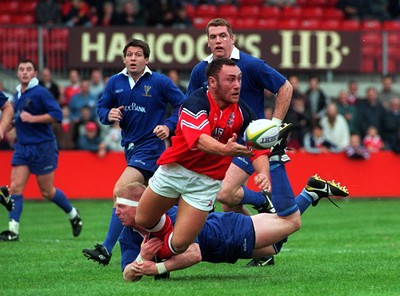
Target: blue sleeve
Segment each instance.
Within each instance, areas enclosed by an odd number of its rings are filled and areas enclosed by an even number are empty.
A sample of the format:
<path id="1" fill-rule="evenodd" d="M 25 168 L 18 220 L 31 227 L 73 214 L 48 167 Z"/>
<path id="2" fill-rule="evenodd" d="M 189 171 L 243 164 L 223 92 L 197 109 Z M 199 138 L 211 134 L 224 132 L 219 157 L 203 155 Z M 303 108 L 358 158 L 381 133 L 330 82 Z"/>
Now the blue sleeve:
<path id="1" fill-rule="evenodd" d="M 207 64 L 207 62 L 203 61 L 201 62 L 195 66 L 190 75 L 190 78 L 186 94 L 186 98 L 187 97 L 196 90 L 202 87 L 207 84 L 207 80 L 205 72 Z"/>
<path id="2" fill-rule="evenodd" d="M 2 108 L 7 101 L 8 99 L 1 90 L 0 93 L 0 109 Z"/>
<path id="3" fill-rule="evenodd" d="M 46 109 L 48 114 L 59 122 L 61 122 L 63 117 L 62 111 L 60 106 L 56 99 L 54 97 L 48 90 L 43 87 L 42 90 L 43 88 L 42 94 L 39 96 Z"/>
<path id="4" fill-rule="evenodd" d="M 110 125 L 113 123 L 108 120 L 108 115 L 111 109 L 116 107 L 115 104 L 113 95 L 113 91 L 115 82 L 115 76 L 114 76 L 109 79 L 109 80 L 106 85 L 104 90 L 97 104 L 97 114 L 101 123 L 105 125 Z"/>
<path id="5" fill-rule="evenodd" d="M 160 93 L 164 93 L 169 104 L 173 105 L 173 110 L 169 118 L 166 119 L 165 125 L 170 129 L 171 133 L 174 132 L 178 121 L 178 116 L 179 110 L 182 104 L 185 99 L 185 95 L 182 92 L 170 79 L 165 76 L 164 81 L 166 82 L 161 84 L 162 89 Z"/>
<path id="6" fill-rule="evenodd" d="M 124 272 L 125 267 L 136 259 L 140 252 L 140 248 L 143 238 L 139 233 L 134 231 L 128 227 L 124 227 L 120 235 L 119 240 L 120 247 L 121 253 L 121 267 Z"/>
<path id="7" fill-rule="evenodd" d="M 250 71 L 251 78 L 257 83 L 260 88 L 269 90 L 271 93 L 276 94 L 278 91 L 286 81 L 286 78 L 276 70 L 263 61 L 259 61 L 254 67 L 257 71 Z M 255 62 L 258 60 L 254 59 L 253 61 Z"/>

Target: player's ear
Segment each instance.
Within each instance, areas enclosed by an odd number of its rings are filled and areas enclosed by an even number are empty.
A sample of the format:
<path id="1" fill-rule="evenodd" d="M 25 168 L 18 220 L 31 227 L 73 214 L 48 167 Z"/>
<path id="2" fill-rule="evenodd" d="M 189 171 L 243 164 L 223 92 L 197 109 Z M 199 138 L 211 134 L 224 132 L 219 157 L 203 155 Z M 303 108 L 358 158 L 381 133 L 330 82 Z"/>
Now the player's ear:
<path id="1" fill-rule="evenodd" d="M 208 83 L 209 87 L 215 88 L 215 86 L 217 81 L 213 76 L 209 76 L 211 77 L 208 77 Z"/>

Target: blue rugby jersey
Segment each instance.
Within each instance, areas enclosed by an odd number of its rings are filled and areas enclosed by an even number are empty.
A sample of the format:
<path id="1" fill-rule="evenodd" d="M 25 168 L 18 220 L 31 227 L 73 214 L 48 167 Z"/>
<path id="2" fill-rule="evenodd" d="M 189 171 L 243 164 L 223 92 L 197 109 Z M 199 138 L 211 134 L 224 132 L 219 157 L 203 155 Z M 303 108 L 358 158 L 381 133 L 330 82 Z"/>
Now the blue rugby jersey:
<path id="1" fill-rule="evenodd" d="M 23 110 L 35 115 L 39 115 L 48 114 L 59 122 L 61 122 L 63 116 L 61 108 L 50 92 L 44 87 L 38 84 L 38 78 L 33 78 L 29 83 L 27 88 L 22 95 L 20 91 L 20 85 L 17 86 L 17 91 L 14 98 L 15 124 L 18 144 L 36 144 L 55 140 L 55 136 L 52 129 L 51 123 L 28 123 L 21 120 L 20 115 Z"/>
<path id="2" fill-rule="evenodd" d="M 128 76 L 126 68 L 121 72 L 112 76 L 107 83 L 104 91 L 97 105 L 97 111 L 100 121 L 104 124 L 108 125 L 113 123 L 108 121 L 108 115 L 111 109 L 124 106 L 123 117 L 120 123 L 122 139 L 121 146 L 131 143 L 138 144 L 144 141 L 159 139 L 152 133 L 156 125 L 167 125 L 172 133 L 175 129 L 178 119 L 178 111 L 185 98 L 184 94 L 174 84 L 166 75 L 155 72 L 151 72 L 146 66 L 146 71 L 138 80 L 132 88 L 129 81 L 133 79 Z M 167 104 L 170 103 L 174 108 L 171 116 L 166 119 Z"/>
<path id="3" fill-rule="evenodd" d="M 285 82 L 286 78 L 262 60 L 240 51 L 235 46 L 230 58 L 235 61 L 242 72 L 242 81 L 240 97 L 253 109 L 257 116 L 257 118 L 265 118 L 264 111 L 264 88 L 275 94 Z M 206 69 L 208 63 L 212 61 L 212 54 L 196 65 L 192 71 L 186 95 L 187 97 L 195 90 L 207 84 Z"/>
<path id="4" fill-rule="evenodd" d="M 7 101 L 8 100 L 7 95 L 6 97 L 2 91 L 0 91 L 0 109 L 2 108 Z"/>

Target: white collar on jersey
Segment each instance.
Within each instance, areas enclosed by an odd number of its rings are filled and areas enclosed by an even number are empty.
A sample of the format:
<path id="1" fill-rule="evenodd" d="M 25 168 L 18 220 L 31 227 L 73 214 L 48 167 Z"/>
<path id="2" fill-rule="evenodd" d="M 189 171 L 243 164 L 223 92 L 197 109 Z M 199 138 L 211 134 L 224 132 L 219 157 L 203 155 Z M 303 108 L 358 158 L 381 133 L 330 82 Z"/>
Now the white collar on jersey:
<path id="1" fill-rule="evenodd" d="M 128 73 L 128 71 L 126 67 L 118 74 L 122 74 L 128 77 L 130 86 L 131 90 L 132 89 L 136 83 L 133 79 Z M 148 74 L 152 75 L 152 71 L 147 67 L 149 66 L 145 66 L 144 72 L 143 73 L 139 78 L 139 79 L 144 75 L 147 73 L 150 73 Z"/>
<path id="2" fill-rule="evenodd" d="M 34 87 L 38 85 L 39 84 L 39 80 L 35 77 L 33 78 L 32 78 L 28 84 L 27 88 L 26 89 L 26 90 Z M 18 93 L 18 99 L 21 95 L 21 84 L 20 84 L 18 85 L 17 85 L 16 89 Z"/>
<path id="3" fill-rule="evenodd" d="M 239 60 L 240 58 L 240 51 L 234 46 L 231 54 L 230 59 L 232 59 Z M 212 54 L 210 55 L 203 60 L 206 61 L 209 63 L 213 60 L 213 56 Z"/>

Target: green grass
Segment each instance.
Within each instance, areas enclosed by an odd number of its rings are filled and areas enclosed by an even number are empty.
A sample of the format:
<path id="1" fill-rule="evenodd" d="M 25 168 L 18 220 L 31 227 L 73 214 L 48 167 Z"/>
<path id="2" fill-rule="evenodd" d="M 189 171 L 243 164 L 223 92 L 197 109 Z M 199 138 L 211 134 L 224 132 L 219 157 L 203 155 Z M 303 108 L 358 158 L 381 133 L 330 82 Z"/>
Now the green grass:
<path id="1" fill-rule="evenodd" d="M 316 208 L 311 207 L 303 216 L 303 225 L 301 230 L 291 236 L 281 252 L 275 259 L 275 265 L 261 268 L 242 268 L 249 260 L 241 260 L 235 264 L 217 264 L 202 263 L 189 269 L 173 272 L 169 281 L 154 281 L 152 277 L 147 277 L 136 283 L 125 283 L 121 277 L 119 245 L 114 250 L 113 257 L 109 266 L 103 267 L 82 257 L 81 249 L 91 247 L 104 239 L 108 226 L 111 209 L 111 202 L 102 200 L 74 200 L 73 204 L 79 208 L 84 222 L 84 228 L 79 238 L 73 238 L 68 219 L 62 212 L 49 202 L 25 201 L 20 230 L 20 241 L 11 243 L 0 242 L 0 295 L 198 295 L 400 295 L 400 199 L 359 200 L 339 201 L 340 210 L 324 199 Z M 2 230 L 7 228 L 7 212 L 0 208 Z"/>

